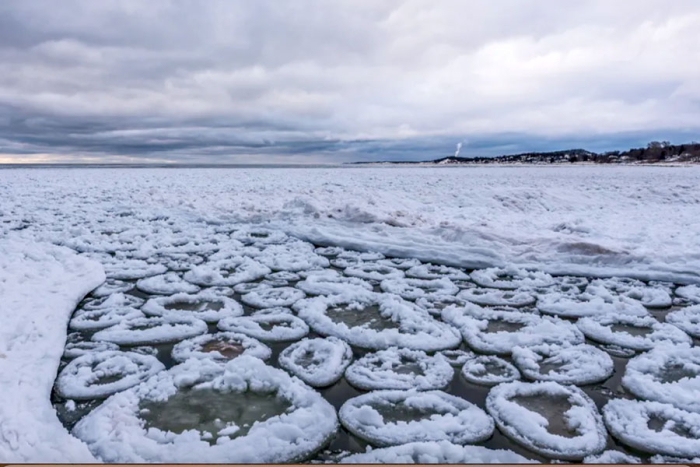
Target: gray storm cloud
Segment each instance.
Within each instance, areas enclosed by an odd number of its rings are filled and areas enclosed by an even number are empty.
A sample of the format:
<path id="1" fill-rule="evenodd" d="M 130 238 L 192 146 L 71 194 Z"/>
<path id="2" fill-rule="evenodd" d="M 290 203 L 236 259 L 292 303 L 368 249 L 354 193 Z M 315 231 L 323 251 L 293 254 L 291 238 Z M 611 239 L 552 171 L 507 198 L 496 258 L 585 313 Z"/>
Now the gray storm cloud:
<path id="1" fill-rule="evenodd" d="M 598 147 L 635 144 L 651 138 L 692 139 L 700 125 L 700 50 L 697 46 L 700 6 L 695 0 L 661 1 L 515 1 L 424 0 L 254 1 L 77 1 L 7 0 L 0 3 L 0 161 L 46 160 L 116 160 L 120 157 L 147 160 L 226 162 L 335 161 L 383 159 L 423 159 L 450 155 L 456 140 L 468 135 L 470 142 L 462 151 L 485 153 L 581 143 Z"/>

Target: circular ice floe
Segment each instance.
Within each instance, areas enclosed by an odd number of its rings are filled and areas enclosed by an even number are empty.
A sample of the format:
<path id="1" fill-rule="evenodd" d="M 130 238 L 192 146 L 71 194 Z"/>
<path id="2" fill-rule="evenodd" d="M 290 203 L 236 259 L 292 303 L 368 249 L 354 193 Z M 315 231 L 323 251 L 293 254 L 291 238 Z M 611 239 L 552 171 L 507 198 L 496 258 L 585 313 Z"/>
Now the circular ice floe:
<path id="1" fill-rule="evenodd" d="M 181 341 L 173 347 L 172 354 L 172 358 L 179 362 L 183 362 L 190 358 L 201 359 L 210 359 L 223 362 L 227 361 L 242 355 L 246 355 L 265 360 L 269 359 L 271 355 L 271 349 L 257 340 L 246 335 L 237 333 L 220 332 L 215 334 L 205 334 Z"/>
<path id="2" fill-rule="evenodd" d="M 271 284 L 267 284 L 260 282 L 245 282 L 236 285 L 232 288 L 235 292 L 241 294 L 245 294 L 258 289 L 272 288 Z"/>
<path id="3" fill-rule="evenodd" d="M 423 442 L 409 443 L 397 446 L 371 450 L 364 453 L 354 454 L 343 458 L 339 463 L 348 464 L 374 464 L 378 463 L 387 464 L 511 464 L 530 463 L 536 463 L 512 451 L 506 450 L 494 450 L 479 446 L 462 446 L 453 444 L 445 441 L 437 442 Z"/>
<path id="4" fill-rule="evenodd" d="M 505 306 L 520 307 L 533 305 L 536 301 L 535 297 L 531 294 L 523 291 L 517 292 L 506 291 L 497 289 L 473 288 L 460 291 L 457 297 L 480 305 L 489 306 Z"/>
<path id="5" fill-rule="evenodd" d="M 320 247 L 315 249 L 314 252 L 319 255 L 331 258 L 337 256 L 346 250 L 341 247 L 337 247 L 332 246 L 328 247 Z"/>
<path id="6" fill-rule="evenodd" d="M 98 298 L 106 297 L 113 294 L 120 293 L 124 293 L 129 291 L 134 288 L 134 283 L 113 279 L 109 279 L 97 288 L 91 292 L 91 296 Z"/>
<path id="7" fill-rule="evenodd" d="M 616 345 L 610 345 L 600 345 L 599 347 L 604 351 L 612 356 L 622 358 L 630 358 L 638 353 L 634 350 Z"/>
<path id="8" fill-rule="evenodd" d="M 109 307 L 105 308 L 100 308 L 93 310 L 82 310 L 76 314 L 69 323 L 70 329 L 79 331 L 103 329 L 117 324 L 124 320 L 133 318 L 144 317 L 144 315 L 140 310 L 129 307 Z"/>
<path id="9" fill-rule="evenodd" d="M 453 305 L 458 307 L 462 307 L 466 305 L 466 301 L 457 297 L 449 295 L 440 295 L 438 296 L 426 296 L 419 298 L 415 301 L 416 306 L 435 316 L 440 316 L 443 309 Z"/>
<path id="10" fill-rule="evenodd" d="M 146 314 L 152 316 L 163 316 L 173 314 L 189 315 L 207 322 L 214 323 L 223 318 L 230 317 L 235 317 L 243 315 L 244 311 L 241 305 L 234 299 L 205 290 L 197 294 L 193 294 L 181 293 L 165 297 L 152 298 L 142 306 L 142 311 Z"/>
<path id="11" fill-rule="evenodd" d="M 329 260 L 325 257 L 315 254 L 310 246 L 297 246 L 293 245 L 275 245 L 268 247 L 261 253 L 257 259 L 266 266 L 275 271 L 289 271 L 294 272 L 311 269 L 328 267 L 330 264 Z"/>
<path id="12" fill-rule="evenodd" d="M 491 389 L 486 399 L 486 410 L 494 419 L 499 429 L 507 436 L 528 449 L 550 458 L 569 460 L 580 460 L 587 456 L 599 453 L 605 448 L 607 435 L 602 419 L 593 401 L 581 390 L 573 386 L 563 386 L 554 382 L 524 383 L 520 382 L 504 383 Z"/>
<path id="13" fill-rule="evenodd" d="M 413 442 L 438 441 L 447 441 L 458 444 L 474 443 L 482 441 L 490 437 L 494 429 L 493 420 L 480 408 L 464 399 L 447 394 L 441 391 L 420 392 L 410 391 L 376 391 L 347 400 L 339 410 L 339 417 L 342 424 L 352 434 L 377 446 L 385 446 L 398 445 Z"/>
<path id="14" fill-rule="evenodd" d="M 510 382 L 520 379 L 520 374 L 516 367 L 505 360 L 495 356 L 477 356 L 467 360 L 462 367 L 461 372 L 462 376 L 469 382 L 480 385 L 491 386 L 503 383 Z"/>
<path id="15" fill-rule="evenodd" d="M 678 296 L 693 302 L 700 304 L 700 286 L 696 285 L 689 285 L 687 286 L 678 287 L 675 291 L 675 294 Z"/>
<path id="16" fill-rule="evenodd" d="M 412 258 L 389 258 L 387 259 L 382 259 L 377 261 L 377 265 L 378 264 L 395 268 L 405 270 L 407 270 L 413 267 L 422 265 L 419 260 Z"/>
<path id="17" fill-rule="evenodd" d="M 288 240 L 288 236 L 284 232 L 258 227 L 240 229 L 232 233 L 231 238 L 237 240 L 246 245 L 255 244 L 263 245 L 272 244 L 280 244 L 284 243 Z"/>
<path id="18" fill-rule="evenodd" d="M 555 292 L 538 296 L 537 307 L 541 312 L 568 318 L 576 318 L 590 316 L 625 314 L 644 316 L 648 315 L 648 311 L 639 301 L 623 296 L 616 296 L 600 293 L 601 289 L 589 286 L 584 293 L 574 296 Z"/>
<path id="19" fill-rule="evenodd" d="M 323 387 L 331 385 L 340 379 L 353 358 L 353 353 L 349 345 L 342 340 L 332 337 L 325 338 L 305 339 L 286 348 L 279 356 L 279 365 L 313 387 Z"/>
<path id="20" fill-rule="evenodd" d="M 608 402 L 603 408 L 603 414 L 605 422 L 612 435 L 625 444 L 641 451 L 657 454 L 686 457 L 693 457 L 700 456 L 700 414 L 684 411 L 671 405 L 657 402 L 616 399 Z"/>
<path id="21" fill-rule="evenodd" d="M 700 412 L 700 347 L 659 345 L 650 351 L 632 358 L 627 364 L 622 384 L 629 392 L 640 398 L 671 404 L 679 408 L 694 412 Z"/>
<path id="22" fill-rule="evenodd" d="M 88 354 L 92 354 L 100 352 L 120 350 L 118 346 L 119 345 L 109 342 L 80 341 L 82 342 L 71 342 L 67 343 L 64 350 L 63 357 L 67 359 L 73 359 Z"/>
<path id="23" fill-rule="evenodd" d="M 360 294 L 364 291 L 372 291 L 373 287 L 370 283 L 360 278 L 343 276 L 331 270 L 323 274 L 313 274 L 309 275 L 302 281 L 297 283 L 296 287 L 308 294 L 313 295 L 335 295 L 351 293 L 355 292 Z"/>
<path id="24" fill-rule="evenodd" d="M 135 280 L 164 273 L 168 270 L 163 264 L 155 264 L 149 263 L 143 260 L 135 259 L 124 259 L 111 263 L 103 264 L 106 275 L 109 279 L 126 280 Z"/>
<path id="25" fill-rule="evenodd" d="M 279 314 L 270 314 L 230 318 L 226 318 L 220 321 L 217 326 L 220 330 L 231 332 L 242 333 L 264 341 L 292 341 L 300 339 L 309 333 L 309 328 L 305 322 L 291 314 Z"/>
<path id="26" fill-rule="evenodd" d="M 469 360 L 476 357 L 474 353 L 464 350 L 459 349 L 455 350 L 448 350 L 440 351 L 439 353 L 451 366 L 461 368 Z"/>
<path id="27" fill-rule="evenodd" d="M 638 301 L 647 308 L 664 308 L 672 306 L 672 297 L 667 291 L 661 288 L 641 286 L 642 287 L 634 287 L 625 292 L 624 295 Z"/>
<path id="28" fill-rule="evenodd" d="M 184 253 L 179 254 L 169 254 L 158 258 L 160 263 L 167 267 L 167 269 L 171 271 L 184 272 L 188 270 L 192 267 L 201 264 L 205 261 L 203 257 L 198 255 L 192 255 Z"/>
<path id="29" fill-rule="evenodd" d="M 381 281 L 388 279 L 399 279 L 404 277 L 405 275 L 402 270 L 373 263 L 361 263 L 356 265 L 347 267 L 344 271 L 346 275 L 363 279 Z"/>
<path id="30" fill-rule="evenodd" d="M 349 383 L 356 387 L 364 390 L 387 389 L 409 389 L 424 390 L 439 389 L 448 385 L 454 374 L 454 369 L 441 355 L 429 356 L 424 352 L 395 347 L 368 354 L 351 364 L 345 372 L 345 377 Z"/>
<path id="31" fill-rule="evenodd" d="M 207 360 L 192 360 L 160 373 L 141 385 L 115 395 L 85 417 L 73 429 L 72 434 L 86 443 L 93 454 L 105 462 L 118 463 L 269 463 L 300 462 L 307 459 L 328 442 L 339 426 L 334 408 L 315 391 L 283 371 L 266 365 L 255 357 L 241 356 L 223 365 Z"/>
<path id="32" fill-rule="evenodd" d="M 296 273 L 288 271 L 279 271 L 266 275 L 263 280 L 275 282 L 280 281 L 288 282 L 293 281 L 298 281 L 302 278 Z"/>
<path id="33" fill-rule="evenodd" d="M 139 308 L 143 305 L 144 301 L 143 299 L 130 295 L 126 295 L 122 293 L 116 293 L 105 297 L 91 300 L 84 303 L 82 307 L 83 310 L 95 310 L 120 307 Z"/>
<path id="34" fill-rule="evenodd" d="M 466 343 L 473 349 L 483 353 L 506 355 L 510 354 L 515 346 L 531 346 L 543 344 L 579 344 L 584 342 L 584 335 L 572 324 L 557 318 L 539 316 L 538 314 L 482 308 L 472 304 L 468 304 L 461 308 L 455 307 L 446 308 L 442 312 L 442 319 L 458 328 L 461 332 Z"/>
<path id="35" fill-rule="evenodd" d="M 283 314 L 287 314 L 292 315 L 293 313 L 290 308 L 282 307 L 274 307 L 268 308 L 258 309 L 252 312 L 250 316 L 261 316 L 266 315 Z"/>
<path id="36" fill-rule="evenodd" d="M 700 339 L 700 305 L 696 305 L 688 307 L 682 309 L 670 312 L 666 317 L 666 322 L 680 329 L 691 336 Z"/>
<path id="37" fill-rule="evenodd" d="M 91 338 L 95 341 L 107 341 L 122 345 L 136 345 L 158 343 L 175 342 L 207 332 L 207 325 L 204 321 L 190 317 L 178 315 L 166 315 L 161 317 L 136 318 L 123 321 L 116 325 L 97 332 Z"/>
<path id="38" fill-rule="evenodd" d="M 178 273 L 170 272 L 165 274 L 154 276 L 147 278 L 141 279 L 137 282 L 136 287 L 145 293 L 163 295 L 170 295 L 178 293 L 195 293 L 200 290 L 198 286 L 183 280 Z"/>
<path id="39" fill-rule="evenodd" d="M 380 287 L 384 292 L 396 294 L 407 300 L 414 300 L 422 297 L 452 295 L 456 294 L 459 290 L 448 278 L 444 277 L 443 278 L 430 280 L 420 279 L 388 279 L 381 282 Z"/>
<path id="40" fill-rule="evenodd" d="M 535 271 L 529 271 L 511 267 L 509 268 L 491 268 L 473 271 L 470 275 L 471 279 L 479 285 L 483 287 L 512 290 L 528 287 L 548 287 L 556 282 L 550 275 L 543 272 Z"/>
<path id="41" fill-rule="evenodd" d="M 461 341 L 458 331 L 446 324 L 433 319 L 428 313 L 412 304 L 392 295 L 367 293 L 360 297 L 350 299 L 343 296 L 318 297 L 298 301 L 293 307 L 300 318 L 307 322 L 315 332 L 324 336 L 335 336 L 354 346 L 369 349 L 384 349 L 395 346 L 431 351 L 444 350 L 458 347 Z"/>
<path id="42" fill-rule="evenodd" d="M 408 269 L 406 275 L 410 277 L 422 279 L 439 279 L 444 277 L 453 280 L 465 280 L 469 279 L 469 275 L 460 269 L 448 266 L 431 264 L 419 264 Z"/>
<path id="43" fill-rule="evenodd" d="M 523 375 L 531 380 L 554 381 L 563 384 L 571 384 L 582 385 L 591 384 L 603 381 L 612 375 L 614 365 L 610 356 L 602 350 L 587 344 L 568 346 L 546 345 L 547 344 L 530 347 L 514 347 L 512 353 L 513 361 Z"/>
<path id="44" fill-rule="evenodd" d="M 56 381 L 56 391 L 62 398 L 79 400 L 103 398 L 136 385 L 165 368 L 155 357 L 143 355 L 131 352 L 107 351 L 103 352 L 85 354 L 71 361 L 59 374 Z"/>
<path id="45" fill-rule="evenodd" d="M 305 293 L 301 290 L 291 287 L 279 287 L 277 288 L 266 288 L 254 290 L 246 294 L 242 295 L 241 300 L 248 305 L 258 308 L 283 307 L 291 306 L 299 300 L 305 297 Z"/>
<path id="46" fill-rule="evenodd" d="M 240 260 L 236 260 L 206 263 L 202 265 L 194 267 L 183 276 L 185 280 L 191 283 L 202 286 L 233 286 L 240 283 L 254 281 L 263 277 L 271 272 L 270 268 L 250 258 L 240 258 Z"/>
<path id="47" fill-rule="evenodd" d="M 645 317 L 622 315 L 605 315 L 597 317 L 585 317 L 578 320 L 575 325 L 590 339 L 606 344 L 619 346 L 636 350 L 650 350 L 659 342 L 666 342 L 678 344 L 685 343 L 691 343 L 692 339 L 682 331 L 673 325 L 658 322 L 655 318 L 649 316 Z"/>

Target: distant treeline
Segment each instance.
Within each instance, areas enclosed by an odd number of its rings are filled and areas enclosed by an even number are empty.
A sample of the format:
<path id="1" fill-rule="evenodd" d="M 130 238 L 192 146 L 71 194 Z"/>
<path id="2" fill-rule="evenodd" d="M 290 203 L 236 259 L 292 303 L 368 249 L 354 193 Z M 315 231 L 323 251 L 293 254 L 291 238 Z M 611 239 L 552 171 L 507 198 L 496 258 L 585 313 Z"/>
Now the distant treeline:
<path id="1" fill-rule="evenodd" d="M 505 155 L 493 157 L 457 157 L 451 156 L 424 162 L 442 165 L 459 164 L 501 164 L 506 163 L 539 164 L 584 163 L 609 164 L 662 163 L 700 163 L 700 143 L 695 142 L 679 145 L 673 145 L 666 141 L 662 142 L 652 141 L 644 148 L 638 148 L 625 151 L 610 151 L 603 153 L 596 153 L 582 149 L 575 149 L 547 152 L 534 152 L 511 155 Z M 409 162 L 391 162 L 395 163 L 411 163 Z"/>

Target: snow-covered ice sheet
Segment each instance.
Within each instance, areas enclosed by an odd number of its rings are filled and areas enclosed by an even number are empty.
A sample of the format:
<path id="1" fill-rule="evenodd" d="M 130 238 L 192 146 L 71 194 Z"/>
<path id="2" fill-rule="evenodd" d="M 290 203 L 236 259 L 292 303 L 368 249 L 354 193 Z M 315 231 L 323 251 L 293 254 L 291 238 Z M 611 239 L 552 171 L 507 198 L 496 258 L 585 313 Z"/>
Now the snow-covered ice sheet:
<path id="1" fill-rule="evenodd" d="M 0 458 L 5 462 L 94 462 L 94 458 L 83 443 L 69 435 L 57 418 L 49 400 L 66 339 L 67 324 L 73 310 L 82 298 L 106 279 L 103 270 L 98 263 L 79 256 L 65 248 L 4 238 L 0 243 L 0 333 L 0 426 Z"/>

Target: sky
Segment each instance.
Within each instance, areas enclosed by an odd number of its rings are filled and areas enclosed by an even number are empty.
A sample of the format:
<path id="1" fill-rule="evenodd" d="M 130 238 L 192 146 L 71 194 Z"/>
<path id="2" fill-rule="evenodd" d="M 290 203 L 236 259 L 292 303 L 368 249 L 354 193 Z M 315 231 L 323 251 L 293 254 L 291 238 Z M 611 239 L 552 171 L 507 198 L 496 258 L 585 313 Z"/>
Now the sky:
<path id="1" fill-rule="evenodd" d="M 482 156 L 574 148 L 601 151 L 643 146 L 652 139 L 682 143 L 700 139 L 700 3 L 696 0 L 583 0 L 575 2 L 556 0 L 332 0 L 99 0 L 1 0 L 0 5 L 0 163 L 52 162 L 319 163 L 383 160 L 430 160 L 454 154 L 460 144 L 460 156 Z"/>

